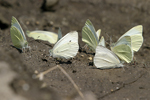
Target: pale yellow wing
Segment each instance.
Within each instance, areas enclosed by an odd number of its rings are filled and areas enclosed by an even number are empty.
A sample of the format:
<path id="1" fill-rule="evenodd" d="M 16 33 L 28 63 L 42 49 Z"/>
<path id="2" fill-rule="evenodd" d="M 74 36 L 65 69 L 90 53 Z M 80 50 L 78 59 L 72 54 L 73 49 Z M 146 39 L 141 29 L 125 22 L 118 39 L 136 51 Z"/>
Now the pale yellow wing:
<path id="1" fill-rule="evenodd" d="M 128 31 L 123 35 L 119 38 L 119 40 L 124 37 L 126 36 L 130 36 L 131 38 L 131 46 L 133 50 L 137 52 L 139 50 L 143 43 L 143 35 L 142 34 L 143 30 L 143 26 L 141 25 L 139 25 L 134 27 Z"/>
<path id="2" fill-rule="evenodd" d="M 28 33 L 27 34 L 28 37 L 31 37 L 35 39 L 36 40 L 40 40 L 47 41 L 52 44 L 55 44 L 57 42 L 58 38 L 58 34 L 57 34 L 53 32 L 45 31 L 35 30 L 37 31 L 32 31 Z"/>

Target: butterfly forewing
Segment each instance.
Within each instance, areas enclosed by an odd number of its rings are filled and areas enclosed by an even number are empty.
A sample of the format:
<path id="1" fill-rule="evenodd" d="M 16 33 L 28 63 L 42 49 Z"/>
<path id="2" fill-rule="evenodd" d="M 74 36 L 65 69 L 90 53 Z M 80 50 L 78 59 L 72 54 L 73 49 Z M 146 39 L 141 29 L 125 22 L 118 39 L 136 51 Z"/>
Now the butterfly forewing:
<path id="1" fill-rule="evenodd" d="M 26 39 L 25 35 L 19 23 L 15 17 L 12 17 L 11 26 L 15 26 L 20 32 L 22 35 L 24 39 L 25 41 Z"/>
<path id="2" fill-rule="evenodd" d="M 119 40 L 126 36 L 130 36 L 131 38 L 131 46 L 133 50 L 137 52 L 139 50 L 143 43 L 143 38 L 142 34 L 143 30 L 143 26 L 141 25 L 139 25 L 134 27 L 128 31 L 123 35 L 119 38 Z"/>
<path id="3" fill-rule="evenodd" d="M 83 27 L 82 32 L 82 41 L 86 43 L 94 50 L 95 50 L 97 45 L 98 45 L 97 41 L 91 30 L 87 27 L 85 27 L 87 26 Z"/>
<path id="4" fill-rule="evenodd" d="M 90 29 L 93 34 L 98 44 L 98 38 L 94 27 L 91 21 L 88 19 L 85 24 L 85 27 L 86 25 L 89 29 L 89 31 Z"/>
<path id="5" fill-rule="evenodd" d="M 139 34 L 135 35 L 134 35 L 130 38 L 132 38 L 132 42 L 131 46 L 132 44 L 132 48 L 134 51 L 138 51 L 142 45 L 143 41 L 143 36 L 142 36 Z"/>

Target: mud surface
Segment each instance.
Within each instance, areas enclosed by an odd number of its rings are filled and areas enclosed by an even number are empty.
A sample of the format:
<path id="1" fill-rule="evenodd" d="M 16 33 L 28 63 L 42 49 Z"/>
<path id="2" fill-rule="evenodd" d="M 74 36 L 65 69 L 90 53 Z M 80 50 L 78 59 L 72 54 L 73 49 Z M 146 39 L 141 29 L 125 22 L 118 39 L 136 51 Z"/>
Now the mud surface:
<path id="1" fill-rule="evenodd" d="M 77 94 L 75 89 L 66 76 L 58 69 L 54 70 L 46 75 L 45 76 L 43 81 L 38 81 L 40 80 L 34 78 L 36 74 L 46 70 L 55 66 L 58 64 L 66 70 L 66 71 L 72 78 L 83 93 L 87 91 L 93 92 L 98 100 L 149 100 L 150 98 L 150 41 L 150 1 L 148 0 L 91 0 L 61 0 L 52 7 L 46 11 L 42 9 L 43 0 L 0 0 L 0 63 L 7 63 L 10 69 L 11 70 L 16 73 L 16 77 L 11 80 L 8 85 L 14 93 L 16 95 L 20 96 L 24 99 L 17 99 L 20 100 L 60 100 L 60 98 L 73 98 L 73 95 Z M 94 66 L 93 61 L 88 59 L 89 57 L 93 57 L 94 53 L 89 52 L 88 49 L 81 49 L 86 44 L 81 41 L 81 31 L 84 24 L 87 19 L 91 20 L 96 30 L 101 28 L 103 36 L 109 44 L 111 38 L 114 43 L 120 36 L 133 27 L 137 25 L 143 25 L 144 29 L 143 35 L 144 37 L 144 42 L 140 50 L 134 54 L 136 60 L 129 64 L 125 64 L 124 68 L 102 70 L 98 69 Z M 49 57 L 49 51 L 54 46 L 48 43 L 48 42 L 36 40 L 26 37 L 32 50 L 21 53 L 16 48 L 12 47 L 12 43 L 10 35 L 11 16 L 15 16 L 19 21 L 24 31 L 31 30 L 43 30 L 52 31 L 57 33 L 59 27 L 61 27 L 63 35 L 71 31 L 75 30 L 79 32 L 79 41 L 80 49 L 76 57 L 70 60 L 57 61 L 56 59 Z M 0 69 L 0 73 L 3 73 L 2 69 Z M 5 78 L 2 78 L 1 82 L 5 80 Z"/>

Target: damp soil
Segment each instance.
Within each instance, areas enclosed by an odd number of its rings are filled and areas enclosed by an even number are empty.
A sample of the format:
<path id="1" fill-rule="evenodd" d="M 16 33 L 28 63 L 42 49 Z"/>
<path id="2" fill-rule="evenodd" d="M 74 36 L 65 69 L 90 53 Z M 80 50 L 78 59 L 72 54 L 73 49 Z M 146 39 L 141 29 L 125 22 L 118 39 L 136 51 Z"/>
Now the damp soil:
<path id="1" fill-rule="evenodd" d="M 73 96 L 77 94 L 76 90 L 66 76 L 58 69 L 52 71 L 45 75 L 44 79 L 41 82 L 39 79 L 35 79 L 35 76 L 39 73 L 47 70 L 57 65 L 60 65 L 67 72 L 77 85 L 81 91 L 83 93 L 87 91 L 91 91 L 96 96 L 97 100 L 149 100 L 150 98 L 150 40 L 150 1 L 148 0 L 107 0 L 61 0 L 50 8 L 46 10 L 43 7 L 43 0 L 0 0 L 0 62 L 4 61 L 9 64 L 10 68 L 18 75 L 9 83 L 9 87 L 13 90 L 15 94 L 22 96 L 28 100 L 58 100 L 62 99 L 73 100 Z M 142 46 L 139 51 L 134 53 L 135 60 L 131 63 L 127 64 L 125 63 L 123 68 L 101 70 L 96 68 L 93 63 L 93 60 L 89 59 L 94 57 L 94 52 L 91 52 L 88 48 L 84 49 L 85 44 L 81 40 L 82 35 L 81 32 L 84 25 L 87 19 L 90 19 L 94 26 L 96 30 L 101 29 L 102 31 L 101 36 L 102 34 L 105 38 L 109 49 L 109 42 L 115 42 L 120 36 L 133 27 L 137 25 L 143 25 L 143 33 L 144 41 Z M 14 48 L 11 40 L 10 33 L 11 19 L 14 15 L 19 21 L 24 31 L 43 30 L 57 32 L 59 27 L 61 27 L 63 35 L 69 32 L 74 30 L 78 31 L 79 35 L 79 42 L 80 48 L 78 54 L 73 59 L 65 60 L 61 60 L 55 59 L 49 56 L 49 51 L 54 46 L 48 43 L 48 42 L 37 40 L 27 37 L 28 42 L 31 49 L 23 52 Z"/>

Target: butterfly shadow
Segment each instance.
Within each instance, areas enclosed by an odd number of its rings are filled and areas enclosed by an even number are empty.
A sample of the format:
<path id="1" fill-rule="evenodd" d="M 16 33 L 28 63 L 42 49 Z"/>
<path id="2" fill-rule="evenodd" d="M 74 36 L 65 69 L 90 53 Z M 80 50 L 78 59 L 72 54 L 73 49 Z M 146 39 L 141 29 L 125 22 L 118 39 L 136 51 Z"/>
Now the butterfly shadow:
<path id="1" fill-rule="evenodd" d="M 79 49 L 80 54 L 82 51 L 83 53 L 88 54 L 95 55 L 95 53 L 91 50 L 83 49 L 85 48 L 81 47 Z"/>
<path id="2" fill-rule="evenodd" d="M 72 64 L 72 61 L 71 60 L 61 59 L 55 59 L 57 65 L 58 64 Z"/>
<path id="3" fill-rule="evenodd" d="M 23 53 L 24 52 L 20 49 L 15 47 L 16 46 L 10 45 L 12 47 L 16 49 L 19 53 Z"/>
<path id="4" fill-rule="evenodd" d="M 123 70 L 124 71 L 125 71 L 124 67 L 119 67 L 113 68 L 106 68 L 104 69 L 100 68 L 92 67 L 89 69 L 93 69 L 102 70 L 108 70 L 121 69 L 122 68 Z"/>
<path id="5" fill-rule="evenodd" d="M 37 41 L 35 42 L 41 43 L 47 46 L 52 47 L 53 47 L 53 44 L 48 43 L 47 41 L 37 40 L 31 40 L 33 41 Z"/>

